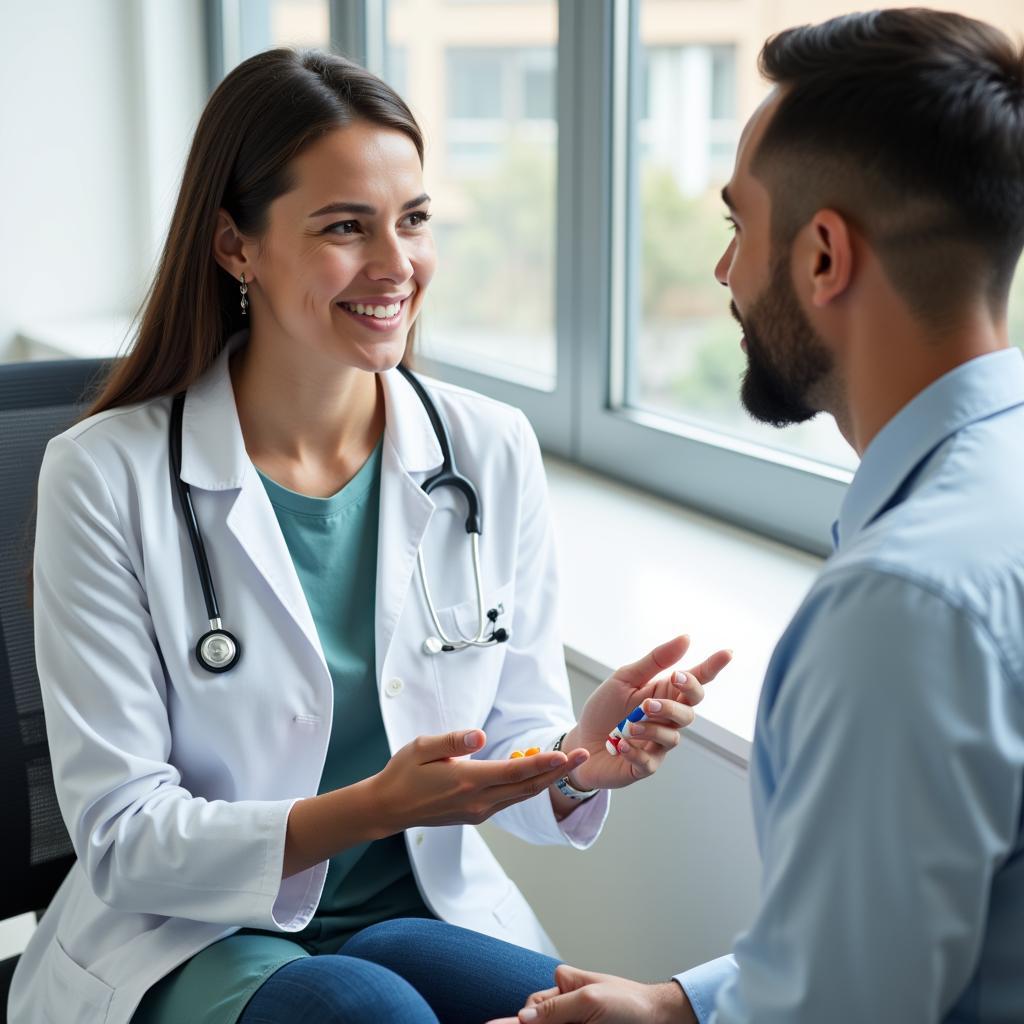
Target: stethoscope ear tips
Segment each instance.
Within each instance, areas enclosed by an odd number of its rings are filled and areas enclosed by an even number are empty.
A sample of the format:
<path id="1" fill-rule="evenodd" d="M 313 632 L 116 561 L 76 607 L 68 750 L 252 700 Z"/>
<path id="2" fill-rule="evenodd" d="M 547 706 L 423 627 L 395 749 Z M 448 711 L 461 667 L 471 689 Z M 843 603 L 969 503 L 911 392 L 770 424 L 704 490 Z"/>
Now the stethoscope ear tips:
<path id="1" fill-rule="evenodd" d="M 197 643 L 195 651 L 196 657 L 202 667 L 213 673 L 220 673 L 230 670 L 239 660 L 241 651 L 239 643 L 233 635 L 222 629 L 213 629 L 202 636 Z"/>

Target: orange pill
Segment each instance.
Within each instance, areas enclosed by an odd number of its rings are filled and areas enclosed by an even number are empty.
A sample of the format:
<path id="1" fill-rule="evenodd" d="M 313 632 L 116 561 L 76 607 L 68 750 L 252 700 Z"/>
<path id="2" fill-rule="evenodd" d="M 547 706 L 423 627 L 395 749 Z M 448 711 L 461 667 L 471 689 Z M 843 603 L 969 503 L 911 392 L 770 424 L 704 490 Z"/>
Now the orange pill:
<path id="1" fill-rule="evenodd" d="M 533 756 L 541 752 L 539 747 L 531 747 L 526 750 L 525 753 L 526 756 Z"/>
<path id="2" fill-rule="evenodd" d="M 515 750 L 509 755 L 511 759 L 522 758 L 524 755 L 522 751 Z"/>

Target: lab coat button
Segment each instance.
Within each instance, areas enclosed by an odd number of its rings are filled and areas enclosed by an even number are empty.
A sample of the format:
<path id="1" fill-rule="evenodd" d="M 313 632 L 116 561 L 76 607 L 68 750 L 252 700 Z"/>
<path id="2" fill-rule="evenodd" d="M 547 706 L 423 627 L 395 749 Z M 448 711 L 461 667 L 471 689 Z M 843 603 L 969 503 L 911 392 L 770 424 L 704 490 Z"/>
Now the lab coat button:
<path id="1" fill-rule="evenodd" d="M 389 697 L 395 697 L 399 695 L 404 688 L 404 683 L 401 679 L 396 677 L 389 680 L 386 685 L 385 690 Z"/>

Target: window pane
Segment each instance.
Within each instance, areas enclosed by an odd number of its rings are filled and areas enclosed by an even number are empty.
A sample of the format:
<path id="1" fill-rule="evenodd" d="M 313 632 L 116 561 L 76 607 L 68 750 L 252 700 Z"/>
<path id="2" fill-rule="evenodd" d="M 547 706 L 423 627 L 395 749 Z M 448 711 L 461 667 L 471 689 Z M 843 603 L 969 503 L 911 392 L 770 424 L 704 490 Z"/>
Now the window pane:
<path id="1" fill-rule="evenodd" d="M 773 0 L 739 0 L 726 4 L 682 4 L 675 0 L 640 0 L 637 84 L 635 137 L 638 194 L 635 198 L 638 265 L 632 267 L 635 301 L 628 359 L 627 403 L 845 468 L 856 465 L 856 457 L 827 416 L 781 431 L 753 422 L 739 403 L 739 381 L 747 361 L 739 346 L 740 330 L 728 311 L 728 293 L 713 279 L 713 266 L 729 241 L 719 189 L 730 177 L 741 127 L 769 89 L 757 73 L 756 56 L 765 38 L 778 30 L 860 9 L 849 0 L 795 0 L 781 5 Z M 963 0 L 961 12 L 986 19 L 1019 36 L 1024 32 L 1024 5 L 1018 0 L 987 0 L 983 11 Z M 1011 340 L 1024 341 L 1024 277 L 1018 273 L 1011 302 Z"/>
<path id="2" fill-rule="evenodd" d="M 555 246 L 557 0 L 387 0 L 385 74 L 411 106 L 427 137 L 426 183 L 433 200 L 433 225 L 439 253 L 439 268 L 427 300 L 420 338 L 420 350 L 430 356 L 545 389 L 555 387 L 554 276 Z"/>
<path id="3" fill-rule="evenodd" d="M 271 0 L 269 13 L 270 19 L 268 46 L 283 46 L 328 48 L 330 39 L 329 8 L 327 0 Z"/>

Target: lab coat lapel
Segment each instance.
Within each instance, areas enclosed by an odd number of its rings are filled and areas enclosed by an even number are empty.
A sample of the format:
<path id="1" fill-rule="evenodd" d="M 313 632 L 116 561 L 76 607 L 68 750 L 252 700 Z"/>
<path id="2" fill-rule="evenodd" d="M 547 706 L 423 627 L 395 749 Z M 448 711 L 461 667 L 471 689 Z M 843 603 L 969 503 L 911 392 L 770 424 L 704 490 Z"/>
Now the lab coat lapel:
<path id="1" fill-rule="evenodd" d="M 326 664 L 316 627 L 290 553 L 264 487 L 254 468 L 250 469 L 225 520 L 228 528 L 237 539 L 242 549 L 267 583 L 276 598 L 289 614 L 319 658 Z"/>
<path id="2" fill-rule="evenodd" d="M 188 390 L 183 415 L 182 456 L 182 478 L 194 488 L 212 491 L 237 491 L 226 517 L 226 525 L 275 597 L 298 627 L 321 661 L 325 662 L 316 627 L 290 554 L 264 487 L 245 449 L 230 379 L 228 359 L 231 352 L 247 340 L 247 331 L 231 337 L 212 367 Z M 225 627 L 231 629 L 230 598 L 225 594 Z M 223 590 L 231 581 L 217 580 Z M 197 514 L 202 528 L 202 511 L 197 508 Z"/>
<path id="3" fill-rule="evenodd" d="M 442 464 L 441 450 L 426 412 L 412 388 L 396 369 L 380 374 L 387 412 L 382 461 L 376 590 L 376 624 L 375 633 L 377 677 L 379 683 L 400 616 L 410 593 L 418 550 L 430 521 L 435 505 L 421 488 L 422 481 Z"/>

